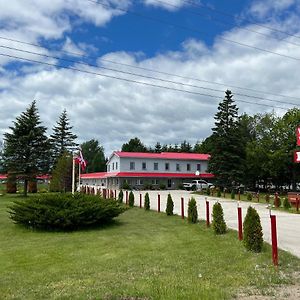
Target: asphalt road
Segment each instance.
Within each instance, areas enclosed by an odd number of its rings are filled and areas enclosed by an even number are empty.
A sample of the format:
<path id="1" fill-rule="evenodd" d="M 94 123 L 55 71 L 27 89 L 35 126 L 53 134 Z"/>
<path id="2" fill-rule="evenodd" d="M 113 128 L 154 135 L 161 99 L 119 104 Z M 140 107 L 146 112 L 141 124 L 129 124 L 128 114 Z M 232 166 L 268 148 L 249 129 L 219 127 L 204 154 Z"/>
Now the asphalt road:
<path id="1" fill-rule="evenodd" d="M 279 211 L 274 211 L 273 209 L 272 214 L 276 215 L 277 223 L 277 236 L 279 248 L 286 250 L 300 258 L 300 215 L 297 215 Z M 181 215 L 181 197 L 184 197 L 185 210 L 184 208 L 185 216 L 187 216 L 187 210 L 189 197 L 194 196 L 196 200 L 198 209 L 198 215 L 199 219 L 206 220 L 206 215 L 205 196 L 197 195 L 192 195 L 188 191 L 176 190 L 170 191 L 148 191 L 150 198 L 150 208 L 153 210 L 157 210 L 158 194 L 160 194 L 161 202 L 161 212 L 165 211 L 168 193 L 170 193 L 174 202 L 174 214 Z M 207 197 L 207 199 L 210 203 L 210 214 L 212 209 L 213 204 L 218 201 L 222 204 L 225 220 L 228 227 L 236 230 L 238 229 L 237 214 L 237 201 L 221 198 L 211 197 Z M 256 209 L 260 215 L 263 232 L 263 236 L 265 241 L 271 244 L 271 236 L 270 213 L 265 204 L 246 202 L 240 202 L 240 207 L 242 207 L 242 211 L 243 219 L 246 214 L 247 209 L 250 205 Z M 144 196 L 147 191 L 135 191 L 135 205 L 139 206 L 139 194 L 142 193 L 142 204 L 144 201 Z"/>

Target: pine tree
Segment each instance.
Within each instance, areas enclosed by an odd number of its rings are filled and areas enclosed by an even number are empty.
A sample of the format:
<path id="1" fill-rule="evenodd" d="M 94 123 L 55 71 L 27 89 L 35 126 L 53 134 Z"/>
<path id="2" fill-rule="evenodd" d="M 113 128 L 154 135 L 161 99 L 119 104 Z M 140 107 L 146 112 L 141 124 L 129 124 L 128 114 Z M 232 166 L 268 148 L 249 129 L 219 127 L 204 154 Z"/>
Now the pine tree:
<path id="1" fill-rule="evenodd" d="M 209 162 L 209 171 L 216 174 L 217 184 L 221 186 L 230 186 L 235 182 L 239 182 L 243 176 L 245 152 L 245 145 L 243 141 L 242 132 L 240 126 L 237 107 L 234 103 L 232 92 L 228 90 L 225 93 L 225 98 L 219 105 L 217 114 L 215 116 L 215 128 L 213 128 L 213 134 L 211 140 L 213 142 L 213 146 L 211 150 L 211 158 Z"/>
<path id="2" fill-rule="evenodd" d="M 60 116 L 56 126 L 53 127 L 53 132 L 50 138 L 53 154 L 52 153 L 53 158 L 53 162 L 56 163 L 59 157 L 61 157 L 65 152 L 69 152 L 78 145 L 75 142 L 77 136 L 71 132 L 71 131 L 73 127 L 69 125 L 70 122 L 68 118 L 66 110 L 64 110 Z"/>
<path id="3" fill-rule="evenodd" d="M 213 218 L 212 225 L 213 229 L 216 234 L 222 234 L 226 233 L 226 229 L 227 229 L 226 223 L 224 219 L 224 216 L 223 209 L 220 203 L 218 202 L 214 204 L 213 209 L 213 214 L 212 212 Z"/>
<path id="4" fill-rule="evenodd" d="M 46 133 L 46 127 L 42 126 L 35 101 L 33 101 L 26 111 L 21 114 L 14 122 L 14 126 L 9 127 L 11 133 L 4 133 L 5 144 L 3 154 L 3 160 L 6 170 L 18 176 L 19 178 L 24 180 L 24 195 L 27 196 L 28 181 L 35 178 L 40 173 L 47 172 L 49 167 L 49 156 L 50 145 Z"/>
<path id="5" fill-rule="evenodd" d="M 188 222 L 191 223 L 197 223 L 198 217 L 197 206 L 196 201 L 194 197 L 193 197 L 189 200 L 188 205 Z"/>
<path id="6" fill-rule="evenodd" d="M 168 194 L 167 200 L 166 213 L 166 214 L 170 216 L 173 215 L 173 211 L 174 205 L 171 195 L 172 194 Z"/>

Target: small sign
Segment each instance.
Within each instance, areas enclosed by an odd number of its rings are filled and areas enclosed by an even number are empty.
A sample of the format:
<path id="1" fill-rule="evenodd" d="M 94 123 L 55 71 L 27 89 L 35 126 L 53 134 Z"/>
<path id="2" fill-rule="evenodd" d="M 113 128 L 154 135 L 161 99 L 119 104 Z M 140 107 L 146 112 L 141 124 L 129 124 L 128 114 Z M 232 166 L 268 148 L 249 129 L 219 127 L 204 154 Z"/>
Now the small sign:
<path id="1" fill-rule="evenodd" d="M 298 126 L 296 130 L 297 145 L 298 146 L 300 146 L 300 126 Z"/>
<path id="2" fill-rule="evenodd" d="M 295 151 L 294 154 L 294 162 L 296 163 L 300 163 L 300 151 Z"/>

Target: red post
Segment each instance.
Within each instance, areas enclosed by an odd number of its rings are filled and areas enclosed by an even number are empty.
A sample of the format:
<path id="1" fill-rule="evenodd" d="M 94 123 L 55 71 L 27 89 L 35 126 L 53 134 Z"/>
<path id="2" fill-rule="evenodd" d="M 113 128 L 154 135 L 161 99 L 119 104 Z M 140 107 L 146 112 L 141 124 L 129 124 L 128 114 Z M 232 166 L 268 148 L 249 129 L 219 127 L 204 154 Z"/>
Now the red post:
<path id="1" fill-rule="evenodd" d="M 128 205 L 128 191 L 126 189 L 126 205 Z"/>
<path id="2" fill-rule="evenodd" d="M 296 201 L 296 209 L 298 213 L 299 211 L 299 197 L 297 194 Z"/>
<path id="3" fill-rule="evenodd" d="M 276 216 L 274 215 L 272 215 L 270 216 L 271 220 L 271 227 L 272 245 L 272 257 L 274 266 L 278 266 L 278 254 L 277 237 L 276 220 Z"/>
<path id="4" fill-rule="evenodd" d="M 206 200 L 206 224 L 208 228 L 210 226 L 209 211 L 209 201 Z"/>
<path id="5" fill-rule="evenodd" d="M 184 219 L 184 199 L 185 198 L 181 197 L 181 218 Z"/>
<path id="6" fill-rule="evenodd" d="M 140 192 L 140 208 L 142 208 L 142 194 Z"/>
<path id="7" fill-rule="evenodd" d="M 243 232 L 242 217 L 242 208 L 240 207 L 236 208 L 238 209 L 238 237 L 240 241 L 243 240 Z"/>
<path id="8" fill-rule="evenodd" d="M 160 213 L 160 194 L 158 194 L 158 213 Z"/>

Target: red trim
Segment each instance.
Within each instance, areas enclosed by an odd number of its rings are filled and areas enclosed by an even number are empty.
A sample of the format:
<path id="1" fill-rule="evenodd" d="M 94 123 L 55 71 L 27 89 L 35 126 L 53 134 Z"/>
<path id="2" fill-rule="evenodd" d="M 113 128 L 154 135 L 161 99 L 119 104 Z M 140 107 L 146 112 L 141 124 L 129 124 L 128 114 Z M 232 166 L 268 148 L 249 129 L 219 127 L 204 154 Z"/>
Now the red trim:
<path id="1" fill-rule="evenodd" d="M 198 176 L 192 173 L 156 173 L 134 172 L 126 172 L 112 173 L 103 172 L 99 173 L 94 173 L 82 174 L 81 177 L 83 179 L 102 179 L 110 177 L 138 177 L 143 178 L 147 177 L 148 178 L 155 178 L 159 177 L 160 178 L 214 178 L 214 175 L 209 173 L 203 173 Z"/>
<path id="2" fill-rule="evenodd" d="M 209 154 L 188 153 L 167 152 L 155 153 L 134 152 L 128 152 L 116 151 L 112 154 L 114 154 L 119 157 L 124 158 L 145 158 L 162 159 L 166 159 L 187 160 L 205 160 L 205 161 L 209 160 L 210 156 Z"/>

